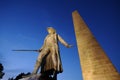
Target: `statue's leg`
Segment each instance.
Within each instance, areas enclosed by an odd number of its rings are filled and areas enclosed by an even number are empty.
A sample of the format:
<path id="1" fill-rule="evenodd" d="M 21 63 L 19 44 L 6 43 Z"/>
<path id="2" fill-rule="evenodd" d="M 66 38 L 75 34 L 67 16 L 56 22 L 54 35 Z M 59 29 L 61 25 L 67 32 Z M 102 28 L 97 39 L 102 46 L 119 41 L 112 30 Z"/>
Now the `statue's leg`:
<path id="1" fill-rule="evenodd" d="M 53 46 L 52 51 L 52 58 L 54 70 L 53 73 L 53 80 L 57 80 L 57 72 L 55 71 L 58 71 L 58 64 L 57 66 L 58 62 L 58 58 L 57 60 L 58 57 L 55 51 L 55 48 Z"/>
<path id="2" fill-rule="evenodd" d="M 53 66 L 55 71 L 57 70 L 57 61 L 58 63 L 56 54 L 53 50 L 52 55 Z"/>
<path id="3" fill-rule="evenodd" d="M 32 74 L 37 74 L 38 71 L 40 66 L 40 64 L 42 63 L 37 60 L 33 71 Z"/>
<path id="4" fill-rule="evenodd" d="M 49 50 L 50 49 L 46 49 L 44 50 L 40 52 L 42 53 L 40 53 L 36 62 L 36 64 L 32 73 L 33 74 L 37 74 L 38 71 L 40 66 L 41 66 L 42 60 L 48 52 Z"/>
<path id="5" fill-rule="evenodd" d="M 57 74 L 55 70 L 53 73 L 53 80 L 57 80 Z"/>

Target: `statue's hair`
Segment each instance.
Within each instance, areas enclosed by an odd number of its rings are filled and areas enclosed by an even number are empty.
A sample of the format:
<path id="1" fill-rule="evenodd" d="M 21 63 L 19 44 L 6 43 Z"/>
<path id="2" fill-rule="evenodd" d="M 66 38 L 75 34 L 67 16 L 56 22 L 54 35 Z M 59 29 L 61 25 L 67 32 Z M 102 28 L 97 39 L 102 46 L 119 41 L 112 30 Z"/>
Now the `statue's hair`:
<path id="1" fill-rule="evenodd" d="M 47 29 L 49 33 L 54 33 L 52 34 L 56 33 L 56 30 L 54 28 L 50 27 L 47 28 Z"/>

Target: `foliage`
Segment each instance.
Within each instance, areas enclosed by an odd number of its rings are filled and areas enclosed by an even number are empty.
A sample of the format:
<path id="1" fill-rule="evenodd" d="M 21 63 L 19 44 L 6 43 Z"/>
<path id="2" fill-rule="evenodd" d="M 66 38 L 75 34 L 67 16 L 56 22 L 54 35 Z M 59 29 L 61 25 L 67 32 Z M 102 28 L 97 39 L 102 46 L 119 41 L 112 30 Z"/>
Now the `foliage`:
<path id="1" fill-rule="evenodd" d="M 3 65 L 0 63 L 0 79 L 2 79 L 2 77 L 3 77 L 5 73 L 1 71 L 5 70 L 4 69 Z"/>

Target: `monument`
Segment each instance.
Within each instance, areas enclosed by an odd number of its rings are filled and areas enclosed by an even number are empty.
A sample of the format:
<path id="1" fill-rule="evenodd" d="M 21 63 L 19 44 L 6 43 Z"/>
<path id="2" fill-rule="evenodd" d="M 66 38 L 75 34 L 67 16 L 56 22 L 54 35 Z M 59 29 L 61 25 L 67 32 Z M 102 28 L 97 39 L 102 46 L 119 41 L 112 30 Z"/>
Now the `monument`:
<path id="1" fill-rule="evenodd" d="M 75 12 L 72 12 L 73 21 L 74 27 L 76 38 L 78 49 L 80 60 L 80 62 L 82 70 L 83 80 L 120 80 L 120 75 L 115 68 L 107 56 L 104 51 L 96 40 L 92 33 L 91 33 L 90 29 L 89 29 L 84 21 L 77 11 L 73 11 Z"/>
<path id="2" fill-rule="evenodd" d="M 22 79 L 20 80 L 57 80 L 57 75 L 58 73 L 62 73 L 63 71 L 61 60 L 60 55 L 59 49 L 58 42 L 59 41 L 65 46 L 68 48 L 69 48 L 72 46 L 70 45 L 66 42 L 63 40 L 61 36 L 57 34 L 55 29 L 51 27 L 49 27 L 47 28 L 48 34 L 45 39 L 44 42 L 43 46 L 38 50 L 13 50 L 16 51 L 38 51 L 40 53 L 36 61 L 36 63 L 33 71 L 32 74 L 31 74 L 27 76 L 23 76 L 26 78 Z M 41 66 L 41 70 L 40 74 L 37 74 L 39 69 L 40 69 Z"/>
<path id="3" fill-rule="evenodd" d="M 57 74 L 62 72 L 63 71 L 60 57 L 59 50 L 58 41 L 59 41 L 65 46 L 68 48 L 69 48 L 72 46 L 70 45 L 63 40 L 61 36 L 60 38 L 60 35 L 57 34 L 54 28 L 50 27 L 47 28 L 48 34 L 45 39 L 44 42 L 44 43 L 41 49 L 40 48 L 40 53 L 36 62 L 36 64 L 34 68 L 34 72 L 33 70 L 32 74 L 37 74 L 39 67 L 41 67 L 41 74 L 49 76 L 49 75 L 53 75 L 54 80 L 57 80 Z"/>

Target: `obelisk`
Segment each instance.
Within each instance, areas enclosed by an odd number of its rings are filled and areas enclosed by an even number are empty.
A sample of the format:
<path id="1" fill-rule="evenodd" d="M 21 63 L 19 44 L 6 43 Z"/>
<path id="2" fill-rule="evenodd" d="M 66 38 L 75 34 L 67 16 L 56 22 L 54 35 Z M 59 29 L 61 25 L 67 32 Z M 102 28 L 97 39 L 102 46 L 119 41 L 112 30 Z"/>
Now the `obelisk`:
<path id="1" fill-rule="evenodd" d="M 86 24 L 82 18 L 77 11 L 74 11 L 72 14 L 74 27 L 76 38 L 78 50 L 80 61 L 81 66 L 82 70 L 83 80 L 120 80 L 120 75 L 115 68 L 108 57 L 107 56 L 104 51 L 99 44 Z"/>

